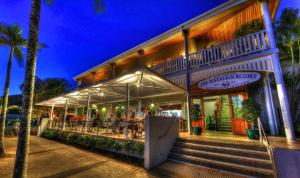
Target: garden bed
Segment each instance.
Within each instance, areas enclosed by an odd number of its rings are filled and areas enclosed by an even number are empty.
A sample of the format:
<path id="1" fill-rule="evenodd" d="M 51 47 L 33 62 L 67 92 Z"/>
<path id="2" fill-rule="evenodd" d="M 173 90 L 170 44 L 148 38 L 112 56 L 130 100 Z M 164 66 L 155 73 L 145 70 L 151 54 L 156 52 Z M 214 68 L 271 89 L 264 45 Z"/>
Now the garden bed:
<path id="1" fill-rule="evenodd" d="M 92 148 L 94 149 L 107 151 L 124 155 L 134 157 L 141 159 L 143 159 L 144 155 L 144 143 L 139 141 L 130 140 L 126 140 L 115 138 L 94 135 L 74 132 L 69 131 L 65 131 L 53 129 L 46 129 L 42 134 L 41 136 L 45 138 L 62 141 L 63 142 L 67 144 L 73 144 L 81 146 L 88 148 Z"/>

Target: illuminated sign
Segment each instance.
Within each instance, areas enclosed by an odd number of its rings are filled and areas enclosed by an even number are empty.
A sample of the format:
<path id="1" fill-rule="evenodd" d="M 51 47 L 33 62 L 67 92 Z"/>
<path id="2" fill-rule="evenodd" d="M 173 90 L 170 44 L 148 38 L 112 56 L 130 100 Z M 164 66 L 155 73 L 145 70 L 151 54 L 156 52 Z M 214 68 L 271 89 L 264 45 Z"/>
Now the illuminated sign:
<path id="1" fill-rule="evenodd" d="M 260 73 L 256 72 L 232 72 L 234 73 L 229 73 L 221 75 L 207 79 L 203 80 L 198 83 L 198 87 L 202 89 L 211 90 L 217 90 L 234 88 L 247 85 L 247 84 L 252 83 L 258 81 L 261 77 Z"/>

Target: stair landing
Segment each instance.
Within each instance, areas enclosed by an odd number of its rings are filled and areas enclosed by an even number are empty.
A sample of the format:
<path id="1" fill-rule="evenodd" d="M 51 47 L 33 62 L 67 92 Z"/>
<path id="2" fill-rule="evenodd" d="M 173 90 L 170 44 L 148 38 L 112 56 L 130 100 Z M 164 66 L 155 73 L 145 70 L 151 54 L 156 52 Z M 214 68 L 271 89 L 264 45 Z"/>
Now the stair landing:
<path id="1" fill-rule="evenodd" d="M 233 135 L 233 134 L 228 132 L 212 131 L 204 131 L 206 132 L 202 132 L 202 134 L 198 136 L 196 135 L 189 135 L 189 133 L 185 132 L 181 132 L 180 134 L 180 138 L 191 140 L 203 140 L 214 141 L 227 142 L 231 142 L 241 144 L 259 144 L 259 141 L 257 140 L 252 140 L 247 137 L 248 136 L 238 135 Z"/>

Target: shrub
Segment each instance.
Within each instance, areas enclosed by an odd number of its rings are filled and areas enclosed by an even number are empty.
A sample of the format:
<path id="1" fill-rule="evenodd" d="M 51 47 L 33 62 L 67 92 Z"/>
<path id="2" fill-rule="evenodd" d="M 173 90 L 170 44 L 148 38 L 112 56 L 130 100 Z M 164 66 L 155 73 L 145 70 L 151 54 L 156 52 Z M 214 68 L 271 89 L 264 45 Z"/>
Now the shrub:
<path id="1" fill-rule="evenodd" d="M 95 147 L 96 143 L 96 141 L 94 137 L 90 135 L 80 135 L 79 137 L 78 135 L 77 142 L 80 146 L 81 145 L 88 147 Z"/>
<path id="2" fill-rule="evenodd" d="M 257 119 L 260 115 L 262 110 L 260 104 L 255 101 L 256 100 L 251 99 L 247 99 L 242 102 L 242 106 L 241 110 L 242 116 L 248 123 L 252 123 L 256 122 Z"/>
<path id="3" fill-rule="evenodd" d="M 119 141 L 114 141 L 113 146 L 112 144 L 112 149 L 117 150 L 115 151 L 120 151 L 123 147 L 124 143 L 123 145 L 123 142 Z"/>
<path id="4" fill-rule="evenodd" d="M 55 131 L 47 129 L 47 130 L 44 131 L 41 136 L 44 137 L 51 139 L 55 139 L 56 135 Z"/>
<path id="5" fill-rule="evenodd" d="M 125 140 L 127 141 L 118 140 L 113 138 L 103 137 L 97 137 L 89 135 L 81 135 L 77 133 L 75 133 L 64 131 L 54 130 L 50 129 L 46 129 L 42 134 L 42 137 L 64 141 L 66 143 L 71 143 L 83 146 L 92 148 L 101 149 L 112 150 L 119 151 L 123 149 L 130 153 L 142 155 L 144 151 L 144 143 L 140 142 Z"/>
<path id="6" fill-rule="evenodd" d="M 139 142 L 135 142 L 134 151 L 136 154 L 141 155 L 144 153 L 144 143 Z"/>
<path id="7" fill-rule="evenodd" d="M 67 135 L 67 139 L 66 142 L 69 143 L 76 143 L 76 142 L 78 138 L 78 134 L 74 133 L 70 133 Z"/>

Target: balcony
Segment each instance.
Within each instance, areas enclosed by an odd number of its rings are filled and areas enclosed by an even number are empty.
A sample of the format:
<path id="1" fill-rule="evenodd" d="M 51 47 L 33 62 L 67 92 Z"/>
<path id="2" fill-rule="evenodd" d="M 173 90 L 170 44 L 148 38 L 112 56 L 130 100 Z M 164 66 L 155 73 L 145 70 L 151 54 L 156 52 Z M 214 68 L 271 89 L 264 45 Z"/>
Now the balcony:
<path id="1" fill-rule="evenodd" d="M 269 48 L 267 36 L 265 30 L 263 30 L 258 32 L 247 35 L 233 40 L 233 41 L 221 43 L 211 47 L 198 50 L 198 51 L 189 55 L 190 60 L 189 64 L 191 69 L 198 68 L 209 65 L 215 64 L 219 64 L 225 61 L 234 60 L 238 57 L 245 56 L 251 54 L 257 53 L 265 50 Z M 166 75 L 178 72 L 185 70 L 186 66 L 185 59 L 184 57 L 178 57 L 180 58 L 173 59 L 166 62 L 162 63 L 152 66 L 152 69 L 161 74 Z"/>

